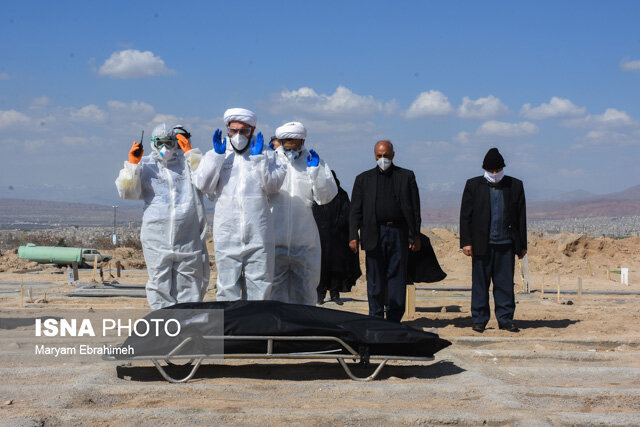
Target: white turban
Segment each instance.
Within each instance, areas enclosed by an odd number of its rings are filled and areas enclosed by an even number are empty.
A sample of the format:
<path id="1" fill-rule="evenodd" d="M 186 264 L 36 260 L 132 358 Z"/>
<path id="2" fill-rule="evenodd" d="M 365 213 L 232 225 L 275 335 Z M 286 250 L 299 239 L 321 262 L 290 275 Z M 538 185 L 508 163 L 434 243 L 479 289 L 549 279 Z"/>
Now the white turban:
<path id="1" fill-rule="evenodd" d="M 231 121 L 238 121 L 244 123 L 253 127 L 255 127 L 257 123 L 257 117 L 255 113 L 247 109 L 239 108 L 232 108 L 225 111 L 224 116 L 225 126 L 228 126 Z"/>
<path id="2" fill-rule="evenodd" d="M 276 129 L 275 135 L 277 139 L 306 139 L 307 131 L 303 124 L 299 122 L 290 122 L 281 126 Z"/>

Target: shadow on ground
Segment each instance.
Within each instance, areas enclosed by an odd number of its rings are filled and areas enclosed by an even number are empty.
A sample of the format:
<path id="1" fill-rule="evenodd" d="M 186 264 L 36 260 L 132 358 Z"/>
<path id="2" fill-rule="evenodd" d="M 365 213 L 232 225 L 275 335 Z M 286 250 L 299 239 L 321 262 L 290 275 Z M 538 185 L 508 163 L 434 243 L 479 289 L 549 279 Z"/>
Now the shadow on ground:
<path id="1" fill-rule="evenodd" d="M 443 328 L 449 326 L 453 326 L 459 328 L 471 328 L 473 324 L 473 320 L 471 316 L 466 316 L 447 319 L 433 319 L 424 317 L 402 323 L 417 328 L 425 328 L 429 329 L 434 328 Z M 514 322 L 518 328 L 523 329 L 546 328 L 559 329 L 566 328 L 571 325 L 578 323 L 581 320 L 563 319 L 535 320 L 520 320 L 516 318 Z"/>
<path id="2" fill-rule="evenodd" d="M 61 317 L 51 316 L 43 316 L 36 318 L 37 317 L 21 318 L 0 318 L 0 329 L 6 329 L 8 330 L 23 327 L 35 328 L 35 324 L 37 319 L 41 319 L 43 322 L 47 319 L 54 319 L 58 321 L 62 319 Z"/>
<path id="3" fill-rule="evenodd" d="M 419 312 L 441 312 L 444 307 L 448 313 L 460 313 L 461 311 L 461 306 L 459 305 L 449 305 L 447 306 L 423 307 L 416 307 L 416 311 Z"/>
<path id="4" fill-rule="evenodd" d="M 338 363 L 310 362 L 308 363 L 286 364 L 269 364 L 261 363 L 238 365 L 202 365 L 198 370 L 191 381 L 210 378 L 244 378 L 260 380 L 283 380 L 294 381 L 337 380 L 352 381 Z M 375 380 L 383 380 L 393 377 L 403 379 L 433 379 L 460 374 L 466 371 L 449 361 L 439 361 L 429 365 L 412 365 L 394 366 L 391 361 L 381 372 Z M 129 378 L 133 381 L 166 381 L 154 366 L 117 366 L 116 371 L 118 378 L 125 379 Z M 190 366 L 170 366 L 166 368 L 168 374 L 175 378 L 185 377 L 190 370 Z M 367 376 L 371 374 L 377 365 L 372 365 L 368 367 L 357 367 L 350 365 L 354 374 L 360 376 Z"/>

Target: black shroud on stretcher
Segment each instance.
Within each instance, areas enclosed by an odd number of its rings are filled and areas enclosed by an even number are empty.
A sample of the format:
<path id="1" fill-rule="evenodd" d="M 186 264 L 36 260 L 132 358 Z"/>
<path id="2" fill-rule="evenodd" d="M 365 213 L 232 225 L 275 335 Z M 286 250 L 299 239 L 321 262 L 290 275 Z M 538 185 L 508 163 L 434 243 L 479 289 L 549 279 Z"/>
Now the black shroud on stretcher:
<path id="1" fill-rule="evenodd" d="M 208 358 L 312 358 L 337 359 L 352 379 L 363 379 L 354 377 L 344 363 L 345 359 L 359 360 L 361 364 L 368 364 L 370 360 L 383 360 L 374 375 L 366 379 L 373 379 L 388 360 L 433 360 L 433 355 L 451 344 L 437 335 L 401 324 L 356 313 L 305 305 L 290 304 L 273 301 L 230 301 L 221 302 L 182 303 L 167 308 L 171 318 L 176 318 L 183 326 L 179 335 L 175 337 L 164 336 L 159 339 L 151 334 L 144 337 L 133 335 L 126 339 L 122 346 L 133 346 L 135 356 L 119 355 L 109 358 L 113 360 L 151 359 L 166 379 L 178 382 L 188 379 L 176 380 L 165 375 L 157 361 L 188 357 L 198 360 L 198 364 Z M 202 338 L 219 334 L 220 328 L 216 329 L 206 323 L 192 323 L 186 317 L 192 316 L 193 310 L 211 310 L 224 309 L 224 355 L 219 354 L 220 342 L 215 346 L 214 341 Z M 159 318 L 165 310 L 156 310 L 144 318 Z M 181 311 L 185 313 L 184 319 L 179 318 Z M 195 373 L 195 368 L 189 377 Z"/>

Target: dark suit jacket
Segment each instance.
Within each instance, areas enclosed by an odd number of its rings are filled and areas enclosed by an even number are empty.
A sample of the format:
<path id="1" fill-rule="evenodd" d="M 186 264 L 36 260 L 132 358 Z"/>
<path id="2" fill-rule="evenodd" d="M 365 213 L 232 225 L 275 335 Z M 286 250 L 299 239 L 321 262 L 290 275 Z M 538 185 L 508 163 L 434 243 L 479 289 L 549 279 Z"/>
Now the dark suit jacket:
<path id="1" fill-rule="evenodd" d="M 486 254 L 489 242 L 490 221 L 491 221 L 489 185 L 483 175 L 467 180 L 463 194 L 460 213 L 460 247 L 472 245 L 473 256 Z M 515 253 L 519 254 L 527 248 L 526 204 L 524 190 L 522 181 L 505 175 L 499 184 L 503 191 L 506 213 L 506 223 L 509 230 Z"/>
<path id="2" fill-rule="evenodd" d="M 352 193 L 350 216 L 350 240 L 360 240 L 362 249 L 366 251 L 375 249 L 378 243 L 378 226 L 375 207 L 376 201 L 378 168 L 377 167 L 359 174 L 355 180 Z M 421 221 L 419 194 L 414 172 L 393 165 L 393 178 L 396 200 L 400 207 L 408 227 L 410 241 L 419 236 Z M 360 236 L 357 234 L 360 229 Z"/>

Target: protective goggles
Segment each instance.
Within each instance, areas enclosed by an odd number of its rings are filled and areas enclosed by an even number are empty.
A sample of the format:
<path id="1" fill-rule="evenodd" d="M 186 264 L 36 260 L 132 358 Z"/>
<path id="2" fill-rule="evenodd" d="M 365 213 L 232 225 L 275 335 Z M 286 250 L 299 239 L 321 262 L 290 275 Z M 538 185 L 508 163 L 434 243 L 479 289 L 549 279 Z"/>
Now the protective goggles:
<path id="1" fill-rule="evenodd" d="M 160 149 L 164 146 L 170 149 L 175 147 L 177 142 L 176 138 L 166 137 L 162 138 L 151 138 L 151 140 L 155 148 Z"/>
<path id="2" fill-rule="evenodd" d="M 246 128 L 236 129 L 232 128 L 228 128 L 228 132 L 229 136 L 233 136 L 239 133 L 247 137 L 251 134 L 252 130 L 252 128 L 248 127 Z"/>
<path id="3" fill-rule="evenodd" d="M 285 139 L 280 139 L 278 140 L 281 144 L 284 150 L 287 151 L 299 151 L 301 150 L 303 145 L 304 145 L 304 140 L 293 145 L 290 144 L 292 141 L 300 141 L 299 139 L 287 138 Z M 288 146 L 287 143 L 289 143 L 289 144 Z"/>

